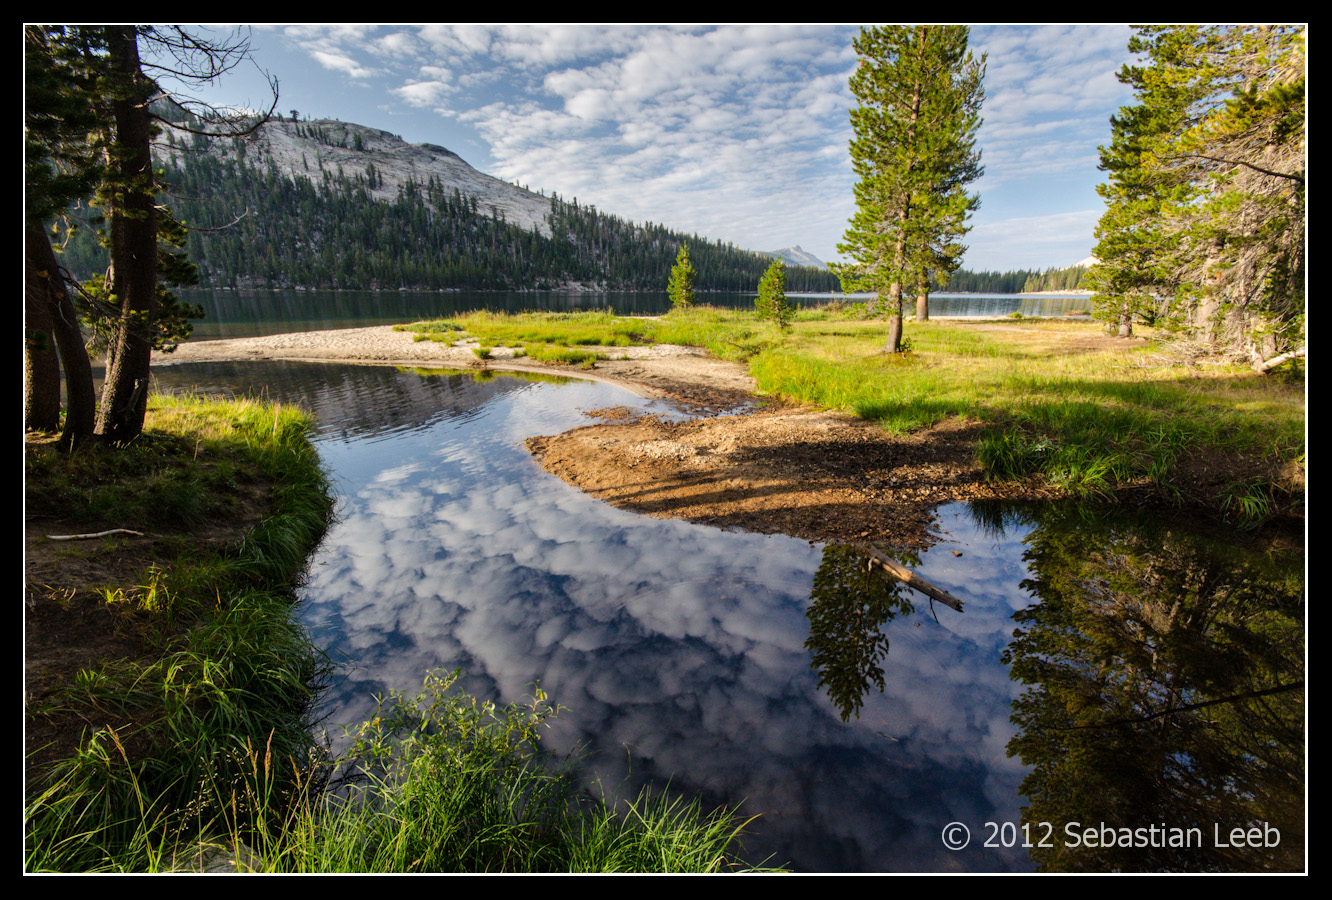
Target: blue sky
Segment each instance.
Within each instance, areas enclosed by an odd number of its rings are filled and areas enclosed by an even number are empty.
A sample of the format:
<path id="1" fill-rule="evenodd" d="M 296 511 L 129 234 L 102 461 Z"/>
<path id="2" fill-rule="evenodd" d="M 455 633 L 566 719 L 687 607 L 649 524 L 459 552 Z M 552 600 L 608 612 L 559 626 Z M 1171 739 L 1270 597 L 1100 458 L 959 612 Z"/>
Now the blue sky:
<path id="1" fill-rule="evenodd" d="M 387 25 L 381 24 L 251 25 L 252 61 L 195 96 L 229 105 L 268 105 L 259 68 L 279 79 L 281 112 L 346 120 L 391 131 L 409 141 L 445 145 L 479 170 L 638 222 L 651 221 L 749 249 L 770 250 L 798 244 L 827 262 L 839 258 L 836 247 L 854 210 L 848 110 L 855 104 L 846 81 L 856 62 L 850 43 L 859 26 L 822 24 L 739 24 L 712 26 L 545 24 Z M 1099 214 L 1097 147 L 1110 141 L 1109 117 L 1132 97 L 1114 76 L 1129 58 L 1127 25 L 972 25 L 971 47 L 989 57 L 980 141 L 986 174 L 971 187 L 982 195 L 962 265 L 974 270 L 1067 266 L 1089 255 Z"/>

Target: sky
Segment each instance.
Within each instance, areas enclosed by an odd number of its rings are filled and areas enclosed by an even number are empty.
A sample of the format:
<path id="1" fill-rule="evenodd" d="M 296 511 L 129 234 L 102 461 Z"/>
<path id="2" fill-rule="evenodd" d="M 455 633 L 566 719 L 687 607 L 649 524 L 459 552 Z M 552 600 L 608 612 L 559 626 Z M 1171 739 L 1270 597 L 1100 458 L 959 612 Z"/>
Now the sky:
<path id="1" fill-rule="evenodd" d="M 249 26 L 250 59 L 213 84 L 188 93 L 224 106 L 267 106 L 272 101 L 262 73 L 278 79 L 280 112 L 343 120 L 387 130 L 412 143 L 442 144 L 485 173 L 641 223 L 649 221 L 751 250 L 774 250 L 797 245 L 828 263 L 842 258 L 837 249 L 854 209 L 849 112 L 856 102 L 847 84 L 857 59 L 851 44 L 859 26 L 831 24 L 615 25 L 578 24 L 306 24 Z M 1084 24 L 971 25 L 970 48 L 987 59 L 983 121 L 977 136 L 985 172 L 970 188 L 981 195 L 962 265 L 973 271 L 1071 266 L 1090 255 L 1101 210 L 1097 146 L 1110 143 L 1109 117 L 1132 96 L 1115 74 L 1128 61 L 1129 26 Z M 197 26 L 195 33 L 227 37 L 224 26 Z"/>

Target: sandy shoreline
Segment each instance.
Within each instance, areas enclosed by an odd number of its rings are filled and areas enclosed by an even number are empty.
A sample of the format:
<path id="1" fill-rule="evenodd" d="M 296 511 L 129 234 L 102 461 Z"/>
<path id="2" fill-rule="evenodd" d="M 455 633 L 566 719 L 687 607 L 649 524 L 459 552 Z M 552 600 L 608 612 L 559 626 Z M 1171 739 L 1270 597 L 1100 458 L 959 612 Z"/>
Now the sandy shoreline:
<path id="1" fill-rule="evenodd" d="M 282 359 L 300 361 L 334 361 L 362 364 L 526 371 L 561 375 L 616 384 L 642 397 L 671 399 L 701 411 L 731 409 L 750 401 L 756 384 L 743 365 L 713 358 L 702 349 L 669 345 L 641 347 L 589 348 L 608 355 L 591 369 L 566 365 L 544 364 L 516 356 L 511 348 L 493 347 L 488 360 L 481 360 L 473 351 L 476 341 L 455 346 L 428 340 L 416 341 L 410 332 L 395 331 L 393 325 L 292 333 L 246 338 L 186 342 L 169 354 L 156 354 L 153 365 L 169 365 L 190 362 Z"/>

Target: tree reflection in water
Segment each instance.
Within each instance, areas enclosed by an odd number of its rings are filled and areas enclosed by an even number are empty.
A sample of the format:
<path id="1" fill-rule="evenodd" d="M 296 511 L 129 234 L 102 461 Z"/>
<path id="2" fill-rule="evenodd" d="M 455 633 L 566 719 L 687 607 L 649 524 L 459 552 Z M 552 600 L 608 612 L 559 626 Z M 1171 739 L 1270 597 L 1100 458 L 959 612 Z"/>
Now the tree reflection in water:
<path id="1" fill-rule="evenodd" d="M 1019 513 L 975 507 L 975 514 L 1000 531 L 1020 518 L 1030 528 L 1025 556 L 1032 576 L 1023 584 L 1037 602 L 1015 614 L 1017 629 L 1005 655 L 1012 676 L 1028 687 L 1014 705 L 1012 720 L 1019 730 L 1007 749 L 1031 769 L 1021 786 L 1032 841 L 1053 825 L 1048 846 L 1032 847 L 1032 857 L 1044 870 L 1193 871 L 1303 870 L 1304 864 L 1304 598 L 1299 554 L 1258 553 L 1247 546 L 1221 546 L 1171 526 L 1133 526 L 1072 507 L 1051 507 Z M 1072 840 L 1065 826 L 1120 829 L 1096 834 L 1097 848 Z M 1263 828 L 1261 844 L 1277 844 L 1257 847 L 1230 839 L 1232 828 Z"/>
<path id="2" fill-rule="evenodd" d="M 870 565 L 867 553 L 853 546 L 828 544 L 814 578 L 807 614 L 810 624 L 810 634 L 804 645 L 811 654 L 811 664 L 818 674 L 818 682 L 838 709 L 844 722 L 859 714 L 865 696 L 873 685 L 881 692 L 886 688 L 882 663 L 889 650 L 889 639 L 883 628 L 890 620 L 913 613 L 914 607 L 904 586 Z M 920 565 L 918 556 L 902 557 L 907 565 Z"/>

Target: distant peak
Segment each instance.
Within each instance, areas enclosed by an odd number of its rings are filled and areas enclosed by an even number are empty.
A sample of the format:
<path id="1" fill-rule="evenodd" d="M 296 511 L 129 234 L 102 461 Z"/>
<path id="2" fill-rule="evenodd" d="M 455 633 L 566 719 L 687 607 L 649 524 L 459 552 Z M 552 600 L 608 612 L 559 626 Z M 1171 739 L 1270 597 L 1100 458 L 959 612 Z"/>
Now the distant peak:
<path id="1" fill-rule="evenodd" d="M 774 251 L 762 251 L 764 255 L 775 258 L 779 258 L 789 265 L 814 268 L 827 270 L 827 265 L 815 256 L 805 251 L 798 244 L 794 246 Z"/>

